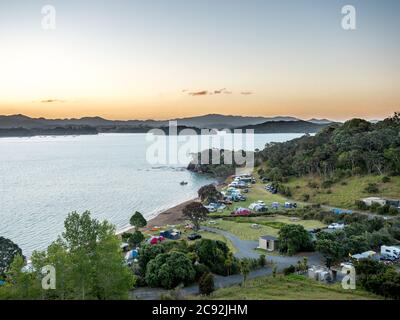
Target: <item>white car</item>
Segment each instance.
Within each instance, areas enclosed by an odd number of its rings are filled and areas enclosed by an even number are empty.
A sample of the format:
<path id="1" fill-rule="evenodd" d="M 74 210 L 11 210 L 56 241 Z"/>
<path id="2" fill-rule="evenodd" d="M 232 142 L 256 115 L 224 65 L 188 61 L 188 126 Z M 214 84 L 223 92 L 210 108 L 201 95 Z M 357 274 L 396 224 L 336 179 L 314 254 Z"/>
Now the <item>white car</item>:
<path id="1" fill-rule="evenodd" d="M 344 229 L 345 225 L 343 224 L 337 223 L 333 223 L 329 225 L 328 228 L 329 229 L 336 230 L 340 230 Z"/>
<path id="2" fill-rule="evenodd" d="M 208 211 L 209 212 L 211 213 L 216 212 L 216 208 L 212 206 L 205 206 L 205 207 Z"/>

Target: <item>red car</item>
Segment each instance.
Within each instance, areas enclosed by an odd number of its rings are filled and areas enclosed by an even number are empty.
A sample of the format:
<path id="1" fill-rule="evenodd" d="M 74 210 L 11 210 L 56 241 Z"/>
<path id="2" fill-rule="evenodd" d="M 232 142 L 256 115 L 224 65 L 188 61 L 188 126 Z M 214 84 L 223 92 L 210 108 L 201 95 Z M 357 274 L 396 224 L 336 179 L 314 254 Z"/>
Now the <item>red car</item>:
<path id="1" fill-rule="evenodd" d="M 251 214 L 252 214 L 251 210 L 244 208 L 240 208 L 233 212 L 233 215 L 238 216 L 247 216 Z"/>
<path id="2" fill-rule="evenodd" d="M 150 244 L 155 245 L 165 240 L 165 238 L 161 236 L 156 236 L 150 239 Z"/>

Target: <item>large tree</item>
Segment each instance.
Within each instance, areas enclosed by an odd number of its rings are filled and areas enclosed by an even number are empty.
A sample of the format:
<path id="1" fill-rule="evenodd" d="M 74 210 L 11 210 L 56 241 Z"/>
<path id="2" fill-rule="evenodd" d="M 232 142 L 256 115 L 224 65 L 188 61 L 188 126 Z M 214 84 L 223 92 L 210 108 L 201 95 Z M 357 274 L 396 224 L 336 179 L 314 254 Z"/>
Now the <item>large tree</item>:
<path id="1" fill-rule="evenodd" d="M 184 207 L 183 212 L 184 216 L 185 216 L 191 221 L 193 225 L 195 230 L 199 230 L 201 221 L 203 221 L 207 218 L 208 212 L 208 211 L 201 203 L 197 202 L 192 202 L 190 203 Z"/>
<path id="2" fill-rule="evenodd" d="M 189 284 L 194 281 L 196 272 L 190 259 L 182 252 L 173 251 L 169 253 L 160 254 L 148 263 L 146 270 L 146 280 L 147 284 L 153 287 L 162 287 L 167 289 L 171 289 L 181 284 Z"/>
<path id="3" fill-rule="evenodd" d="M 7 281 L 11 286 L 10 291 L 14 295 L 10 298 L 27 299 L 76 299 L 80 300 L 91 299 L 123 299 L 128 298 L 129 290 L 133 287 L 135 279 L 131 271 L 124 263 L 120 248 L 120 241 L 115 234 L 115 227 L 107 222 L 100 222 L 90 217 L 90 212 L 87 211 L 81 214 L 74 212 L 68 215 L 65 221 L 65 231 L 60 238 L 48 247 L 46 251 L 32 253 L 32 260 L 33 268 L 29 270 L 22 270 L 24 263 L 20 256 L 14 261 L 14 266 L 7 275 Z M 56 273 L 56 290 L 42 290 L 40 285 L 42 276 L 41 268 L 48 265 L 54 266 Z M 27 290 L 27 286 L 31 287 L 31 290 Z"/>
<path id="4" fill-rule="evenodd" d="M 132 216 L 130 219 L 130 222 L 131 226 L 134 226 L 136 231 L 138 231 L 138 229 L 146 226 L 147 225 L 147 221 L 146 220 L 140 212 L 136 211 Z"/>
<path id="5" fill-rule="evenodd" d="M 0 237 L 0 279 L 5 276 L 6 271 L 8 270 L 11 264 L 16 256 L 21 255 L 22 257 L 22 251 L 17 244 L 16 244 L 10 240 L 3 237 Z"/>
<path id="6" fill-rule="evenodd" d="M 310 234 L 301 225 L 287 224 L 280 229 L 278 234 L 279 236 L 279 248 L 281 252 L 284 252 L 290 255 L 294 254 L 300 251 L 310 250 L 312 246 Z"/>
<path id="7" fill-rule="evenodd" d="M 215 202 L 221 199 L 222 198 L 222 194 L 219 192 L 214 184 L 210 184 L 208 185 L 202 186 L 198 191 L 198 196 L 200 197 L 201 201 L 206 201 L 210 203 L 211 202 Z"/>

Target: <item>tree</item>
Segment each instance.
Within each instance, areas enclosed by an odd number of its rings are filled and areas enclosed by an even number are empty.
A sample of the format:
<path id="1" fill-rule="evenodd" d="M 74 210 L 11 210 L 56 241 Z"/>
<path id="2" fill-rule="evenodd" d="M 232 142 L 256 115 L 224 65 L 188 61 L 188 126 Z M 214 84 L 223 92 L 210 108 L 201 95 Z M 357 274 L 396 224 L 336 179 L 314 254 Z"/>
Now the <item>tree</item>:
<path id="1" fill-rule="evenodd" d="M 21 300 L 25 300 L 40 299 L 40 282 L 38 279 L 38 272 L 28 272 L 23 269 L 26 265 L 24 258 L 20 255 L 16 255 L 13 261 L 10 265 L 8 270 L 6 274 L 7 284 L 0 287 L 0 296 L 4 299 Z"/>
<path id="2" fill-rule="evenodd" d="M 341 258 L 343 257 L 343 252 L 342 245 L 336 241 L 334 241 L 326 239 L 318 239 L 316 242 L 316 250 L 320 252 L 324 257 L 326 261 L 326 265 L 329 269 L 331 267 L 333 263 L 337 262 Z"/>
<path id="3" fill-rule="evenodd" d="M 210 184 L 202 187 L 198 190 L 198 195 L 203 203 L 204 201 L 211 202 L 215 202 L 221 199 L 222 198 L 222 194 L 219 192 L 214 184 Z"/>
<path id="4" fill-rule="evenodd" d="M 212 274 L 210 273 L 204 273 L 202 277 L 200 278 L 199 283 L 199 290 L 200 294 L 205 295 L 210 295 L 214 290 L 215 289 L 214 284 L 214 278 Z"/>
<path id="5" fill-rule="evenodd" d="M 190 260 L 183 252 L 171 251 L 173 252 L 160 254 L 148 263 L 146 270 L 146 274 L 145 278 L 148 285 L 152 287 L 162 287 L 167 289 L 171 289 L 181 284 L 189 284 L 194 281 L 196 273 Z"/>
<path id="6" fill-rule="evenodd" d="M 146 220 L 140 212 L 136 211 L 132 216 L 130 219 L 130 222 L 131 226 L 134 226 L 136 231 L 138 231 L 139 228 L 142 228 L 146 226 L 147 225 L 147 221 Z"/>
<path id="7" fill-rule="evenodd" d="M 135 247 L 139 245 L 143 242 L 145 238 L 143 234 L 139 231 L 134 231 L 136 232 L 132 233 L 128 239 L 128 243 L 132 246 Z"/>
<path id="8" fill-rule="evenodd" d="M 243 285 L 244 287 L 247 279 L 247 277 L 250 272 L 250 267 L 249 263 L 246 259 L 242 259 L 241 261 L 240 259 L 239 265 L 240 273 L 242 274 L 243 278 Z"/>
<path id="9" fill-rule="evenodd" d="M 283 226 L 280 230 L 278 234 L 279 238 L 279 247 L 280 251 L 292 255 L 300 251 L 307 250 L 311 249 L 312 246 L 310 234 L 300 225 L 288 224 Z"/>
<path id="10" fill-rule="evenodd" d="M 3 237 L 0 237 L 0 279 L 5 276 L 5 274 L 9 268 L 15 257 L 19 255 L 22 256 L 22 251 L 17 244 L 16 244 L 10 240 Z"/>
<path id="11" fill-rule="evenodd" d="M 199 230 L 201 221 L 203 221 L 207 218 L 208 212 L 208 211 L 201 203 L 197 202 L 192 202 L 190 203 L 184 207 L 183 212 L 184 216 L 185 216 L 191 221 L 193 225 L 195 230 Z"/>
<path id="12" fill-rule="evenodd" d="M 234 262 L 233 258 L 229 253 L 229 249 L 224 242 L 207 239 L 202 239 L 196 243 L 194 249 L 194 250 L 199 258 L 199 262 L 204 264 L 209 267 L 211 271 L 217 274 L 222 275 L 227 275 L 231 270 Z"/>

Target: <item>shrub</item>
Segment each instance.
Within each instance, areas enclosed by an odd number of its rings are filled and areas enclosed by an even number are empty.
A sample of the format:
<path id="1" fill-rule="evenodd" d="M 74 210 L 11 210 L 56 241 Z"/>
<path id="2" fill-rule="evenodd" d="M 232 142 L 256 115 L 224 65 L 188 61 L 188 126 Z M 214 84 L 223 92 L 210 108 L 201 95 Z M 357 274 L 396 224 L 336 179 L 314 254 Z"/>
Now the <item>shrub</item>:
<path id="1" fill-rule="evenodd" d="M 315 189 L 316 189 L 320 186 L 315 182 L 313 181 L 309 181 L 307 185 L 308 185 L 308 187 Z"/>
<path id="2" fill-rule="evenodd" d="M 379 189 L 376 183 L 369 183 L 367 187 L 364 190 L 364 192 L 372 194 L 380 192 L 379 191 Z"/>
<path id="3" fill-rule="evenodd" d="M 196 273 L 192 264 L 188 257 L 184 253 L 175 251 L 168 253 L 161 254 L 149 262 L 146 269 L 146 281 L 149 286 L 154 287 L 162 287 L 167 289 L 171 289 L 182 283 L 185 284 L 193 283 Z"/>
<path id="4" fill-rule="evenodd" d="M 258 261 L 260 267 L 264 267 L 266 264 L 266 256 L 263 254 L 259 256 Z"/>
<path id="5" fill-rule="evenodd" d="M 388 213 L 390 215 L 396 215 L 400 212 L 399 211 L 396 207 L 392 206 L 390 206 Z"/>
<path id="6" fill-rule="evenodd" d="M 286 276 L 292 274 L 296 272 L 296 267 L 294 265 L 290 265 L 289 267 L 283 269 L 283 274 Z"/>
<path id="7" fill-rule="evenodd" d="M 378 210 L 381 206 L 379 203 L 372 203 L 371 207 L 370 205 L 370 210 L 373 212 L 377 212 Z"/>
<path id="8" fill-rule="evenodd" d="M 321 185 L 323 187 L 321 188 L 327 189 L 331 187 L 332 187 L 333 183 L 333 181 L 331 180 L 326 180 L 324 181 L 323 181 Z"/>
<path id="9" fill-rule="evenodd" d="M 382 178 L 382 182 L 385 183 L 387 183 L 391 181 L 391 178 L 387 176 L 383 176 Z"/>
<path id="10" fill-rule="evenodd" d="M 210 271 L 217 274 L 222 275 L 226 275 L 227 271 L 225 267 L 225 261 L 227 260 L 229 253 L 229 249 L 224 242 L 207 239 L 202 239 L 195 244 L 194 250 L 199 258 L 199 262 L 204 264 L 209 267 Z"/>
<path id="11" fill-rule="evenodd" d="M 356 200 L 355 203 L 356 207 L 360 210 L 368 210 L 369 208 L 367 204 L 363 201 L 359 200 Z"/>
<path id="12" fill-rule="evenodd" d="M 195 264 L 194 267 L 196 273 L 195 278 L 196 281 L 199 281 L 201 277 L 205 274 L 210 272 L 210 270 L 205 264 L 199 263 L 197 264 Z"/>
<path id="13" fill-rule="evenodd" d="M 206 273 L 200 278 L 199 283 L 199 290 L 200 294 L 205 295 L 210 295 L 214 290 L 215 289 L 214 284 L 214 278 L 212 274 L 210 273 Z"/>
<path id="14" fill-rule="evenodd" d="M 306 202 L 309 201 L 310 197 L 310 195 L 308 194 L 303 194 L 302 197 L 302 201 Z"/>

